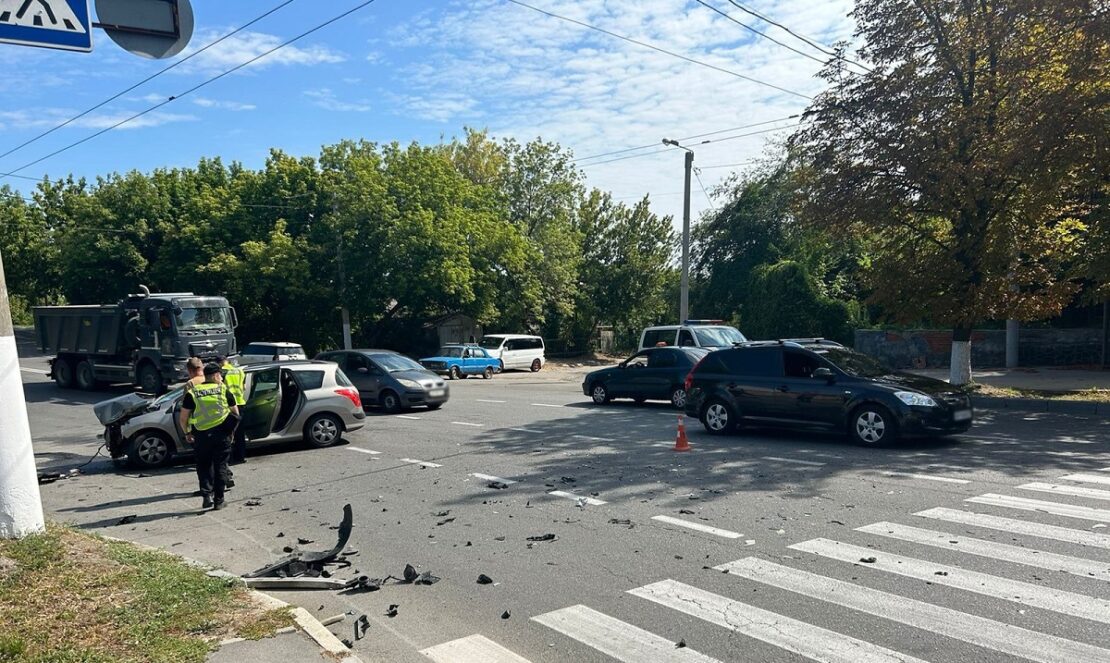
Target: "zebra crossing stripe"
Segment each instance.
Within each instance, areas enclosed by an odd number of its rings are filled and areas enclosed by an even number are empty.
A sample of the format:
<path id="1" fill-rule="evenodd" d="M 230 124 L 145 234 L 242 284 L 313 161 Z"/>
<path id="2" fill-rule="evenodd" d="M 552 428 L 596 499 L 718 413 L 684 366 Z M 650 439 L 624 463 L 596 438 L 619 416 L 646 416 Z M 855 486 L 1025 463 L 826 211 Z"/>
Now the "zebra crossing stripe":
<path id="1" fill-rule="evenodd" d="M 721 663 L 716 659 L 706 656 L 689 648 L 676 648 L 674 642 L 583 605 L 576 605 L 533 617 L 532 620 L 589 646 L 617 660 L 627 663 Z"/>
<path id="2" fill-rule="evenodd" d="M 964 501 L 975 503 L 1045 513 L 1067 517 L 1105 522 L 1110 521 L 1110 510 L 1100 509 L 1004 495 L 988 493 L 976 497 L 968 498 Z"/>
<path id="3" fill-rule="evenodd" d="M 749 557 L 715 567 L 741 577 L 882 618 L 894 621 L 1010 655 L 1040 663 L 1098 663 L 1110 660 L 1110 650 L 1030 630 L 886 592 Z"/>
<path id="4" fill-rule="evenodd" d="M 717 536 L 730 539 L 736 539 L 741 538 L 743 534 L 690 521 L 663 515 L 657 515 L 650 518 L 653 520 L 707 533 Z"/>
<path id="5" fill-rule="evenodd" d="M 1103 549 L 1110 549 L 1110 535 L 1093 532 L 990 515 L 945 508 L 935 508 L 915 513 L 916 516 L 996 530 L 1014 534 L 1048 539 Z"/>
<path id="6" fill-rule="evenodd" d="M 531 663 L 526 659 L 521 657 L 491 640 L 479 634 L 451 641 L 425 649 L 419 652 L 436 663 Z"/>
<path id="7" fill-rule="evenodd" d="M 1078 473 L 1080 474 L 1071 474 L 1060 477 L 1060 480 L 1074 481 L 1079 482 L 1102 484 L 1110 485 L 1110 475 L 1097 475 Z M 1106 468 L 1105 470 L 1100 470 L 1103 471 L 1110 470 L 1110 468 Z"/>
<path id="8" fill-rule="evenodd" d="M 1096 561 L 968 537 L 888 522 L 880 522 L 859 528 L 857 531 L 969 554 L 1022 565 L 1035 567 L 1050 571 L 1060 571 L 1078 576 L 1110 581 L 1110 564 Z"/>
<path id="9" fill-rule="evenodd" d="M 1037 482 L 1033 482 L 1018 486 L 1019 489 L 1082 497 L 1101 500 L 1110 500 L 1110 491 L 1090 488 L 1082 486 L 1074 486 L 1059 484 Z"/>
<path id="10" fill-rule="evenodd" d="M 917 579 L 939 585 L 944 585 L 1022 604 L 1103 623 L 1110 623 L 1110 601 L 977 572 L 893 554 L 821 538 L 788 546 L 792 549 L 859 565 L 862 559 L 875 560 L 862 565 L 875 569 Z"/>
<path id="11" fill-rule="evenodd" d="M 669 579 L 630 590 L 628 593 L 809 658 L 820 663 L 925 663 L 920 659 L 893 651 L 880 646 L 718 595 L 674 580 Z"/>

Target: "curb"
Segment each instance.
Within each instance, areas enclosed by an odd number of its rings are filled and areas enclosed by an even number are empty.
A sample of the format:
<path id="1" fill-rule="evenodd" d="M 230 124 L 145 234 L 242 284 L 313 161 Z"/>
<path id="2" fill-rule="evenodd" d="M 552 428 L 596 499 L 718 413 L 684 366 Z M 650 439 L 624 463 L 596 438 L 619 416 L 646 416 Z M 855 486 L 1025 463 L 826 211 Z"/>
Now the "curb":
<path id="1" fill-rule="evenodd" d="M 983 397 L 972 395 L 972 403 L 975 408 L 992 409 L 1005 409 L 1035 412 L 1105 416 L 1110 416 L 1110 403 L 1068 400 L 1017 398 Z"/>

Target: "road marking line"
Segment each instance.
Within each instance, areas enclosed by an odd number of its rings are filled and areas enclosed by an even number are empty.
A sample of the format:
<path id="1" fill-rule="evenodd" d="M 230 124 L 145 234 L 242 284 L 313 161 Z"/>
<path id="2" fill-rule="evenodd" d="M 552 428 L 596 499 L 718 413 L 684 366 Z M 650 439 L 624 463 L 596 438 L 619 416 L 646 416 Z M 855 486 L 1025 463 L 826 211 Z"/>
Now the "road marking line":
<path id="1" fill-rule="evenodd" d="M 501 400 L 479 399 L 475 399 L 476 402 L 488 403 L 499 404 L 503 404 L 508 401 Z"/>
<path id="2" fill-rule="evenodd" d="M 20 367 L 21 372 L 22 371 L 39 375 L 49 375 L 49 371 L 38 369 Z"/>
<path id="3" fill-rule="evenodd" d="M 373 455 L 378 455 L 382 452 L 357 447 L 349 446 L 348 449 L 352 451 Z"/>
<path id="4" fill-rule="evenodd" d="M 880 522 L 857 528 L 858 531 L 925 545 L 1052 571 L 1059 571 L 1083 577 L 1090 577 L 1110 582 L 1110 564 L 1048 552 L 1028 549 L 1017 546 L 909 526 L 888 522 Z"/>
<path id="5" fill-rule="evenodd" d="M 484 480 L 489 481 L 494 481 L 502 483 L 508 485 L 517 483 L 517 481 L 503 478 L 491 475 L 484 474 L 478 473 L 471 473 L 470 476 Z"/>
<path id="6" fill-rule="evenodd" d="M 809 461 L 769 456 L 767 457 L 762 457 L 763 460 L 767 460 L 779 462 L 795 464 L 816 467 L 823 466 L 827 463 L 813 461 Z"/>
<path id="7" fill-rule="evenodd" d="M 539 434 L 543 432 L 541 431 L 532 429 L 524 428 L 509 428 L 508 430 L 533 434 Z"/>
<path id="8" fill-rule="evenodd" d="M 896 652 L 883 647 L 765 610 L 669 579 L 631 590 L 628 593 L 692 616 L 823 663 L 923 663 L 920 659 Z"/>
<path id="9" fill-rule="evenodd" d="M 531 663 L 528 659 L 523 658 L 480 634 L 476 634 L 444 643 L 420 651 L 420 653 L 438 663 Z"/>
<path id="10" fill-rule="evenodd" d="M 964 499 L 968 502 L 1039 512 L 1068 517 L 1105 522 L 1110 521 L 1110 510 L 1100 509 L 1032 499 L 989 493 L 980 496 Z"/>
<path id="11" fill-rule="evenodd" d="M 434 463 L 413 459 L 405 458 L 401 458 L 400 461 L 407 463 L 425 466 L 431 468 L 437 468 L 442 467 L 442 465 Z"/>
<path id="12" fill-rule="evenodd" d="M 1037 482 L 1034 482 L 1018 486 L 1019 489 L 1052 493 L 1103 500 L 1110 500 L 1110 491 L 1094 489 L 1080 486 L 1074 486 Z"/>
<path id="13" fill-rule="evenodd" d="M 1110 485 L 1110 476 L 1105 476 L 1079 473 L 1081 474 L 1071 474 L 1060 477 L 1059 480 L 1093 483 Z"/>
<path id="14" fill-rule="evenodd" d="M 744 578 L 927 631 L 1021 658 L 1043 663 L 1094 663 L 1110 660 L 1110 650 L 1031 630 L 851 583 L 750 557 L 714 567 Z"/>
<path id="15" fill-rule="evenodd" d="M 600 437 L 596 437 L 576 434 L 571 437 L 588 441 L 603 442 L 614 442 L 615 440 L 611 438 Z"/>
<path id="16" fill-rule="evenodd" d="M 734 539 L 742 538 L 743 534 L 702 524 L 684 520 L 664 515 L 652 516 L 652 520 L 663 522 L 711 534 L 725 538 Z"/>
<path id="17" fill-rule="evenodd" d="M 478 423 L 474 423 L 455 421 L 450 422 L 455 425 L 467 426 L 472 427 L 481 427 L 485 424 Z"/>
<path id="18" fill-rule="evenodd" d="M 582 605 L 576 605 L 533 617 L 532 620 L 625 663 L 721 663 L 714 659 L 688 648 L 677 648 L 672 641 Z"/>
<path id="19" fill-rule="evenodd" d="M 821 538 L 788 546 L 789 548 L 882 571 L 1014 602 L 1103 623 L 1110 623 L 1110 601 L 959 568 L 893 554 Z M 864 558 L 876 560 L 866 564 L 859 563 Z"/>
<path id="20" fill-rule="evenodd" d="M 403 419 L 414 420 L 419 420 L 422 418 L 420 417 L 408 415 L 397 415 L 397 418 Z"/>
<path id="21" fill-rule="evenodd" d="M 561 497 L 578 501 L 578 499 L 589 505 L 596 506 L 607 504 L 607 502 L 599 499 L 579 495 L 565 491 L 556 490 L 546 493 L 550 495 Z"/>
<path id="22" fill-rule="evenodd" d="M 565 405 L 555 404 L 533 403 L 530 405 L 541 407 L 559 408 L 566 407 Z"/>
<path id="23" fill-rule="evenodd" d="M 904 472 L 885 471 L 881 473 L 885 476 L 898 477 L 904 477 L 917 479 L 960 484 L 967 484 L 971 481 L 947 477 Z"/>
<path id="24" fill-rule="evenodd" d="M 996 530 L 1014 534 L 1043 538 L 1092 547 L 1110 549 L 1110 535 L 1069 528 L 952 509 L 944 508 L 935 508 L 913 514 L 918 516 Z"/>

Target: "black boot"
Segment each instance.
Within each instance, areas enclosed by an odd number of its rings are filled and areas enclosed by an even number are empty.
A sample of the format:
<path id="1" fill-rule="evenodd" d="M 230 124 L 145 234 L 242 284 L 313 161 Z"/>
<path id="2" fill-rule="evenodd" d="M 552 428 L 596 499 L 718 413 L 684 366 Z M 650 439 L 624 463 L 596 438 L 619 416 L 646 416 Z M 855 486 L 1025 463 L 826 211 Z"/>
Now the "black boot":
<path id="1" fill-rule="evenodd" d="M 202 508 L 207 509 L 212 508 L 214 504 L 212 498 L 208 495 L 204 495 L 203 499 Z"/>

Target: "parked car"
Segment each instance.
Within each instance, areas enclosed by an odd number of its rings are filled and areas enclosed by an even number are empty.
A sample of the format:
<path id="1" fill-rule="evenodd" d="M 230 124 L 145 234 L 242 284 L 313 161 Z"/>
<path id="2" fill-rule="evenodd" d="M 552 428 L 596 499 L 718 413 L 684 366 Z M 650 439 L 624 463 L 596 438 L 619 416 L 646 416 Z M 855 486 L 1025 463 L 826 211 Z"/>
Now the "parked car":
<path id="1" fill-rule="evenodd" d="M 962 433 L 970 428 L 974 416 L 968 393 L 939 380 L 892 370 L 871 357 L 832 342 L 818 339 L 789 341 L 756 342 L 710 353 L 695 366 L 686 380 L 687 414 L 698 417 L 710 434 L 725 434 L 744 424 L 814 428 L 845 432 L 858 444 L 869 446 L 891 443 L 903 436 L 929 436 Z"/>
<path id="2" fill-rule="evenodd" d="M 725 324 L 719 320 L 686 320 L 680 325 L 669 325 L 649 327 L 642 332 L 639 346 L 639 350 L 663 346 L 696 347 L 715 349 L 731 347 L 735 344 L 747 341 L 746 337 L 736 328 Z"/>
<path id="3" fill-rule="evenodd" d="M 490 356 L 500 360 L 501 370 L 516 369 L 528 369 L 534 372 L 540 371 L 546 363 L 544 340 L 538 336 L 511 334 L 485 335 L 480 342 L 480 346 L 486 350 Z"/>
<path id="4" fill-rule="evenodd" d="M 471 375 L 480 375 L 486 379 L 491 379 L 494 374 L 501 371 L 500 360 L 489 355 L 485 349 L 475 345 L 449 344 L 441 347 L 438 355 L 421 359 L 420 364 L 428 370 L 441 375 L 446 375 L 453 379 L 461 379 Z"/>
<path id="5" fill-rule="evenodd" d="M 256 364 L 245 367 L 244 392 L 248 401 L 241 408 L 242 422 L 250 446 L 302 439 L 312 447 L 328 447 L 339 442 L 343 434 L 363 428 L 366 416 L 357 390 L 337 366 L 328 362 L 302 362 Z M 184 394 L 184 385 L 179 385 L 157 399 L 130 394 L 97 404 L 93 411 L 106 428 L 105 439 L 113 459 L 125 456 L 136 466 L 153 467 L 167 464 L 174 456 L 194 451 L 179 426 L 178 418 Z"/>
<path id="6" fill-rule="evenodd" d="M 630 398 L 639 403 L 649 400 L 669 400 L 677 409 L 684 409 L 686 404 L 685 378 L 691 370 L 709 351 L 701 348 L 653 348 L 638 352 L 617 366 L 594 371 L 586 375 L 582 385 L 583 393 L 591 398 L 596 404 L 604 404 L 615 398 Z"/>
<path id="7" fill-rule="evenodd" d="M 449 398 L 449 390 L 442 378 L 408 357 L 389 350 L 361 349 L 346 351 L 332 351 L 319 354 L 316 359 L 337 363 L 357 388 L 363 404 L 380 406 L 385 412 L 394 413 L 417 406 L 425 406 L 432 410 L 440 408 Z"/>
<path id="8" fill-rule="evenodd" d="M 239 358 L 239 365 L 244 366 L 248 364 L 278 361 L 287 361 L 306 360 L 307 356 L 302 346 L 298 344 L 287 342 L 254 342 L 247 345 L 242 351 Z"/>

